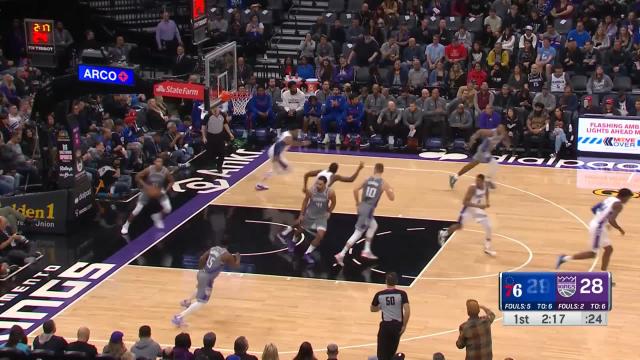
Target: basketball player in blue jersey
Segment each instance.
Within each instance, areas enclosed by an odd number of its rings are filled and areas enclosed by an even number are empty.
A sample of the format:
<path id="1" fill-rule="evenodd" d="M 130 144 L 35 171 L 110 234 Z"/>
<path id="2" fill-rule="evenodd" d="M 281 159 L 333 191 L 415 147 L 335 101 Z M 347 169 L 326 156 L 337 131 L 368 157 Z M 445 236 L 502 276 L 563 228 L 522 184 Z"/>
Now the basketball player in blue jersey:
<path id="1" fill-rule="evenodd" d="M 622 236 L 626 233 L 617 222 L 617 217 L 623 209 L 623 205 L 627 203 L 633 196 L 633 192 L 627 188 L 619 189 L 617 196 L 608 198 L 592 207 L 591 211 L 594 215 L 589 225 L 590 241 L 591 250 L 586 251 L 570 256 L 564 255 L 560 255 L 557 260 L 556 269 L 560 267 L 563 263 L 574 260 L 592 259 L 596 257 L 597 253 L 600 248 L 604 250 L 602 259 L 601 270 L 606 272 L 613 250 L 612 244 L 608 236 L 607 226 L 610 226 L 618 230 Z"/>
<path id="2" fill-rule="evenodd" d="M 360 256 L 373 260 L 378 258 L 371 252 L 371 244 L 376 232 L 378 225 L 374 217 L 374 212 L 383 193 L 385 193 L 390 201 L 394 201 L 395 194 L 390 184 L 381 178 L 384 171 L 384 166 L 381 162 L 374 165 L 374 174 L 363 182 L 360 186 L 354 189 L 354 195 L 356 202 L 358 218 L 355 227 L 355 231 L 347 241 L 342 251 L 334 256 L 338 264 L 344 266 L 344 258 L 347 253 L 356 242 L 361 239 L 364 233 L 366 239 L 364 249 Z M 362 189 L 362 195 L 359 194 Z"/>
<path id="3" fill-rule="evenodd" d="M 288 243 L 290 252 L 295 251 L 295 239 L 299 238 L 303 231 L 313 235 L 314 237 L 306 251 L 303 258 L 307 263 L 312 264 L 315 262 L 311 254 L 320 244 L 324 237 L 327 230 L 328 220 L 336 205 L 336 199 L 335 192 L 328 185 L 328 179 L 321 175 L 315 182 L 313 186 L 305 191 L 305 197 L 302 203 L 300 214 L 296 222 L 293 239 L 286 237 L 292 230 L 289 228 L 277 235 L 280 240 L 285 239 Z"/>
<path id="4" fill-rule="evenodd" d="M 269 148 L 268 153 L 271 164 L 271 169 L 266 173 L 258 184 L 256 184 L 255 189 L 259 191 L 264 190 L 268 190 L 269 188 L 265 183 L 274 173 L 279 174 L 284 174 L 290 172 L 290 167 L 287 160 L 285 159 L 284 154 L 292 146 L 306 146 L 311 143 L 308 141 L 301 141 L 297 140 L 300 135 L 300 129 L 295 129 L 297 130 L 286 131 L 280 134 L 280 135 L 276 142 Z"/>
<path id="5" fill-rule="evenodd" d="M 450 176 L 448 181 L 452 190 L 459 177 L 463 175 L 481 163 L 488 163 L 488 168 L 487 185 L 491 188 L 496 188 L 492 181 L 496 173 L 498 165 L 496 161 L 491 153 L 499 143 L 503 143 L 507 149 L 511 147 L 510 139 L 507 135 L 506 127 L 501 123 L 496 129 L 481 129 L 476 131 L 469 140 L 469 148 L 473 147 L 477 140 L 481 140 L 473 157 L 471 162 L 467 164 L 456 174 Z"/>
<path id="6" fill-rule="evenodd" d="M 448 229 L 444 229 L 439 232 L 438 240 L 441 247 L 445 243 L 448 237 L 458 230 L 462 229 L 465 224 L 472 219 L 481 225 L 485 231 L 485 235 L 484 252 L 491 256 L 495 256 L 496 252 L 492 250 L 491 243 L 492 227 L 488 216 L 485 210 L 489 207 L 489 191 L 487 183 L 483 174 L 478 174 L 474 185 L 470 185 L 463 200 L 463 207 L 459 215 L 457 222 L 451 225 Z"/>
<path id="7" fill-rule="evenodd" d="M 339 166 L 336 162 L 330 164 L 329 168 L 325 170 L 315 170 L 307 172 L 304 176 L 303 193 L 306 193 L 308 186 L 308 179 L 315 176 L 317 180 L 321 175 L 327 179 L 327 186 L 332 186 L 336 182 L 344 182 L 349 183 L 354 182 L 359 175 L 360 171 L 364 168 L 364 163 L 360 162 L 358 167 L 355 173 L 349 177 L 345 177 L 337 174 Z"/>
<path id="8" fill-rule="evenodd" d="M 214 281 L 223 270 L 225 266 L 236 268 L 240 266 L 240 256 L 238 253 L 234 254 L 229 253 L 225 247 L 218 246 L 214 246 L 200 256 L 199 263 L 199 270 L 197 273 L 197 281 L 196 290 L 191 297 L 182 301 L 180 305 L 186 309 L 179 314 L 175 315 L 172 319 L 172 323 L 178 327 L 184 325 L 184 318 L 202 307 L 208 302 L 211 296 Z M 193 302 L 194 298 L 197 301 Z"/>

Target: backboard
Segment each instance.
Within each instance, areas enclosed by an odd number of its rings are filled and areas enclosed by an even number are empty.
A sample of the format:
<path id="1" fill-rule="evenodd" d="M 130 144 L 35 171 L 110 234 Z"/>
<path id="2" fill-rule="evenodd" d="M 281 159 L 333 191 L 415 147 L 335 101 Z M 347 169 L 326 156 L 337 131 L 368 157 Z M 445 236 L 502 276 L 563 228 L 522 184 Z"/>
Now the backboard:
<path id="1" fill-rule="evenodd" d="M 204 85 L 210 89 L 211 107 L 220 103 L 220 94 L 224 91 L 232 92 L 237 90 L 238 86 L 237 81 L 237 61 L 236 42 L 231 42 L 215 49 L 206 54 L 204 58 L 205 70 Z"/>

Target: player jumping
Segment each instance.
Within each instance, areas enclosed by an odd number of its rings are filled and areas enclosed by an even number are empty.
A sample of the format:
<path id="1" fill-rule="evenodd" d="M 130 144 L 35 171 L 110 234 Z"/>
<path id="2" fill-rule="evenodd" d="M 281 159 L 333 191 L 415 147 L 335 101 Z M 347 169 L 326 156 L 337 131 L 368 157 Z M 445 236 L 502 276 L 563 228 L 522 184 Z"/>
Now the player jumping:
<path id="1" fill-rule="evenodd" d="M 591 244 L 591 250 L 568 256 L 566 255 L 560 255 L 557 260 L 556 269 L 560 267 L 563 263 L 574 260 L 590 259 L 595 258 L 599 249 L 603 247 L 603 253 L 601 271 L 607 271 L 608 266 L 613 249 L 611 242 L 608 236 L 607 228 L 609 225 L 619 231 L 621 235 L 625 235 L 625 231 L 621 228 L 617 222 L 617 217 L 623 209 L 623 205 L 627 203 L 633 196 L 633 192 L 626 188 L 621 188 L 615 197 L 609 197 L 592 207 L 591 211 L 594 215 L 589 225 L 589 229 Z"/>
<path id="2" fill-rule="evenodd" d="M 290 172 L 290 167 L 287 160 L 284 157 L 284 153 L 292 146 L 306 146 L 311 143 L 308 141 L 298 141 L 300 130 L 296 129 L 297 130 L 286 131 L 281 134 L 276 142 L 269 148 L 268 153 L 271 164 L 271 169 L 267 172 L 265 174 L 261 180 L 255 187 L 256 190 L 268 190 L 269 188 L 265 183 L 274 173 L 279 174 L 284 174 Z"/>
<path id="3" fill-rule="evenodd" d="M 469 140 L 469 148 L 472 148 L 478 139 L 482 139 L 471 162 L 467 164 L 456 174 L 450 175 L 449 180 L 450 187 L 453 188 L 459 177 L 466 173 L 481 163 L 488 163 L 488 168 L 487 185 L 491 188 L 496 188 L 492 181 L 497 171 L 498 165 L 491 153 L 499 143 L 503 143 L 507 148 L 511 147 L 510 139 L 507 135 L 507 131 L 505 126 L 501 124 L 496 129 L 481 129 L 476 131 Z"/>
<path id="4" fill-rule="evenodd" d="M 298 239 L 303 231 L 307 232 L 315 236 L 304 255 L 304 260 L 311 265 L 315 262 L 311 254 L 320 244 L 326 233 L 328 220 L 336 205 L 336 199 L 335 192 L 328 185 L 328 180 L 325 176 L 320 176 L 311 188 L 306 190 L 300 213 L 295 225 L 293 239 L 287 236 L 291 233 L 291 227 L 277 235 L 279 239 L 287 241 L 290 253 L 295 250 L 295 239 Z"/>
<path id="5" fill-rule="evenodd" d="M 360 162 L 358 167 L 355 173 L 349 177 L 345 177 L 337 174 L 338 169 L 339 165 L 335 162 L 330 164 L 329 168 L 325 170 L 315 170 L 307 172 L 304 176 L 303 192 L 306 192 L 308 188 L 308 179 L 312 177 L 316 177 L 316 180 L 323 175 L 327 180 L 327 186 L 332 186 L 336 182 L 345 182 L 349 183 L 354 182 L 359 175 L 360 171 L 364 168 L 364 163 Z"/>
<path id="6" fill-rule="evenodd" d="M 162 207 L 162 211 L 151 215 L 155 228 L 164 229 L 163 215 L 169 214 L 172 210 L 172 206 L 167 193 L 172 186 L 174 181 L 170 172 L 163 164 L 163 158 L 157 157 L 152 165 L 141 171 L 135 176 L 135 180 L 141 192 L 136 206 L 121 229 L 121 234 L 127 235 L 129 231 L 129 226 L 134 219 L 151 200 L 157 200 Z"/>
<path id="7" fill-rule="evenodd" d="M 469 186 L 463 201 L 463 207 L 461 211 L 457 222 L 451 225 L 448 229 L 444 229 L 439 232 L 439 244 L 443 246 L 448 237 L 456 231 L 462 229 L 465 224 L 472 218 L 483 226 L 485 234 L 484 252 L 491 256 L 496 256 L 496 252 L 491 249 L 491 240 L 492 230 L 490 220 L 485 210 L 489 205 L 489 191 L 487 183 L 483 174 L 477 175 L 475 184 Z"/>
<path id="8" fill-rule="evenodd" d="M 354 195 L 356 202 L 358 218 L 355 227 L 355 231 L 347 241 L 342 251 L 334 256 L 338 264 L 344 266 L 344 257 L 352 246 L 365 234 L 366 240 L 361 256 L 373 260 L 378 258 L 371 252 L 371 244 L 378 225 L 374 217 L 374 212 L 383 192 L 386 193 L 388 199 L 392 201 L 396 198 L 393 190 L 389 183 L 382 179 L 382 175 L 384 171 L 384 165 L 378 162 L 374 167 L 374 175 L 368 178 L 358 187 L 354 191 Z M 358 194 L 362 189 L 362 195 Z"/>
<path id="9" fill-rule="evenodd" d="M 196 290 L 189 299 L 184 299 L 180 305 L 186 309 L 179 314 L 175 315 L 172 319 L 172 323 L 179 327 L 184 325 L 184 318 L 188 315 L 194 312 L 206 304 L 209 300 L 211 296 L 213 284 L 215 280 L 226 266 L 237 268 L 240 264 L 240 255 L 237 253 L 232 255 L 225 247 L 215 246 L 203 253 L 199 260 L 199 270 L 197 273 L 197 281 Z M 194 298 L 197 301 L 193 302 Z"/>

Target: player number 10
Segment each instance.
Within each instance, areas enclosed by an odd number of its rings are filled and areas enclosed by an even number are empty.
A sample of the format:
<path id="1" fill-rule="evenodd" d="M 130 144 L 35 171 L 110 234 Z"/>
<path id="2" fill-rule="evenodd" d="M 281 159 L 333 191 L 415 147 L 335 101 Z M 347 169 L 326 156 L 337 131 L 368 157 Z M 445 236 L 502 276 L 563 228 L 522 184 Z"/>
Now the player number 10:
<path id="1" fill-rule="evenodd" d="M 579 282 L 581 283 L 580 292 L 582 294 L 599 294 L 603 292 L 603 283 L 602 279 L 596 278 L 594 279 L 584 278 Z"/>

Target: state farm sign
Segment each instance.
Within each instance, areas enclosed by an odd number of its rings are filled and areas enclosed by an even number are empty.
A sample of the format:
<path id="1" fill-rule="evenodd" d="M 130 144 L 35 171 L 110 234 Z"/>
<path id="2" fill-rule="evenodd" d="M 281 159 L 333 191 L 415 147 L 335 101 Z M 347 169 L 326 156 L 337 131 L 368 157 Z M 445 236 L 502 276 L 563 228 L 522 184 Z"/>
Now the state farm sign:
<path id="1" fill-rule="evenodd" d="M 198 100 L 204 101 L 204 86 L 199 84 L 188 83 L 168 81 L 165 81 L 160 83 L 154 84 L 154 95 L 158 96 Z"/>

